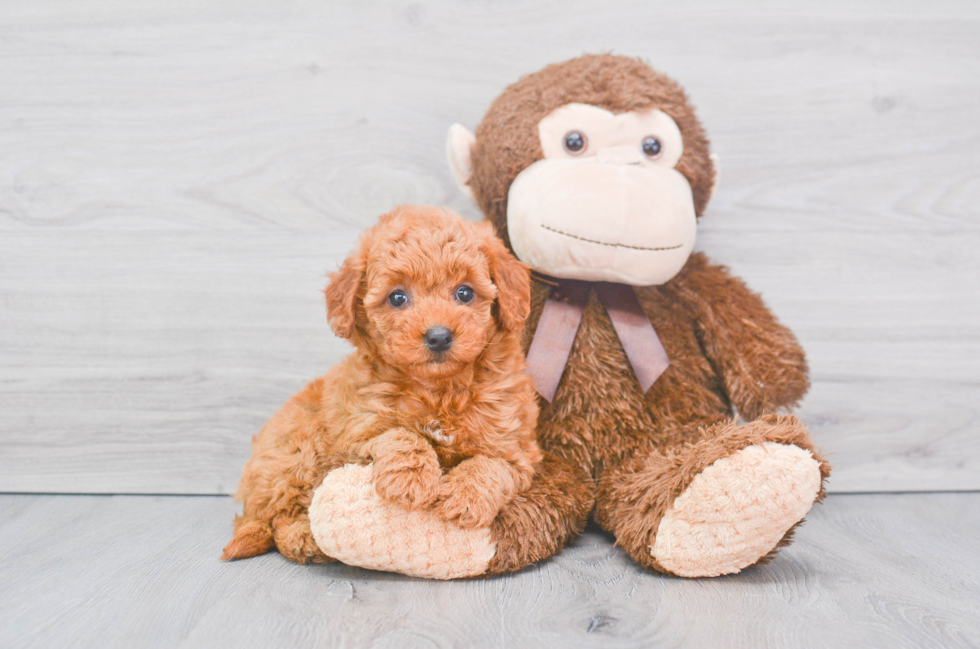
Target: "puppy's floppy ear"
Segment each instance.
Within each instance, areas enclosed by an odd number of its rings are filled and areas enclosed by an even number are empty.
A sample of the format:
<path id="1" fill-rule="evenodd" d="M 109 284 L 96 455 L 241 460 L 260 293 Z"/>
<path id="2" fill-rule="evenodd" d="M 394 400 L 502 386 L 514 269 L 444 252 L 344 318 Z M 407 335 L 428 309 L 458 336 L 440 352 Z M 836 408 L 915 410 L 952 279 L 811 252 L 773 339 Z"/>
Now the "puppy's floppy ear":
<path id="1" fill-rule="evenodd" d="M 343 263 L 338 271 L 331 274 L 325 291 L 328 323 L 335 334 L 339 337 L 350 339 L 355 332 L 357 300 L 360 287 L 365 270 L 364 256 L 360 248 L 352 253 Z"/>
<path id="2" fill-rule="evenodd" d="M 511 331 L 521 331 L 530 311 L 530 267 L 518 260 L 495 234 L 489 222 L 485 223 L 487 241 L 486 248 L 490 261 L 490 270 L 492 279 L 498 290 L 497 303 L 498 315 L 501 325 Z"/>

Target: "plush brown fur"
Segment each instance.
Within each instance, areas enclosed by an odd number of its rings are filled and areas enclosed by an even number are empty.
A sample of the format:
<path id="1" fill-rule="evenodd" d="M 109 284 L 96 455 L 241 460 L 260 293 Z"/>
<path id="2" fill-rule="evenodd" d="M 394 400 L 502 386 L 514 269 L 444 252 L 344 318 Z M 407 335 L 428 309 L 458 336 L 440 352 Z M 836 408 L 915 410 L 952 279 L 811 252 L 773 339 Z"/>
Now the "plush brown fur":
<path id="1" fill-rule="evenodd" d="M 381 498 L 412 508 L 434 507 L 439 516 L 465 527 L 488 527 L 503 507 L 528 486 L 542 456 L 533 435 L 538 409 L 531 379 L 525 372 L 520 333 L 529 309 L 529 270 L 509 253 L 487 224 L 473 224 L 435 208 L 401 207 L 386 216 L 362 237 L 360 247 L 332 277 L 326 291 L 329 322 L 336 333 L 354 342 L 356 351 L 324 376 L 310 383 L 275 415 L 253 440 L 253 455 L 246 466 L 236 498 L 244 503 L 244 515 L 237 518 L 234 537 L 224 551 L 225 560 L 253 556 L 276 546 L 285 557 L 302 563 L 329 561 L 312 539 L 307 513 L 313 491 L 328 470 L 349 461 L 374 463 L 374 484 Z M 425 330 L 442 325 L 455 335 L 451 348 L 439 356 L 424 345 Z M 392 308 L 387 298 L 394 289 L 405 289 L 411 301 L 404 308 Z M 455 300 L 455 291 L 463 283 L 473 288 L 477 297 L 467 305 Z"/>
<path id="2" fill-rule="evenodd" d="M 595 517 L 640 563 L 661 570 L 649 552 L 660 518 L 703 468 L 749 445 L 770 442 L 793 444 L 813 453 L 824 479 L 831 469 L 810 442 L 806 428 L 797 418 L 772 414 L 797 403 L 809 387 L 805 357 L 794 335 L 774 318 L 757 294 L 697 252 L 676 277 L 664 285 L 635 289 L 672 362 L 647 394 L 642 392 L 608 316 L 595 293 L 591 294 L 559 388 L 552 403 L 543 403 L 538 428 L 539 444 L 553 459 L 552 470 L 538 472 L 529 491 L 535 498 L 517 498 L 502 510 L 491 532 L 498 549 L 488 573 L 511 571 L 556 552 L 583 524 L 582 512 L 592 508 L 593 487 L 585 475 L 598 481 Z M 470 185 L 484 212 L 506 241 L 507 192 L 517 174 L 542 156 L 536 125 L 542 117 L 561 105 L 574 102 L 591 104 L 616 112 L 660 108 L 677 122 L 684 140 L 685 151 L 677 168 L 690 181 L 698 216 L 709 199 L 715 176 L 705 135 L 681 87 L 636 59 L 600 54 L 549 66 L 516 82 L 498 97 L 477 129 Z M 527 349 L 551 287 L 537 280 L 532 288 L 532 312 L 523 338 Z M 735 411 L 751 423 L 739 427 L 733 420 Z M 778 545 L 788 544 L 792 529 Z"/>
<path id="3" fill-rule="evenodd" d="M 595 515 L 599 524 L 616 534 L 618 544 L 643 565 L 663 571 L 651 555 L 650 548 L 663 515 L 673 502 L 691 483 L 698 474 L 716 461 L 754 444 L 769 442 L 795 445 L 811 452 L 820 465 L 822 478 L 829 477 L 829 467 L 819 452 L 811 443 L 802 424 L 794 416 L 772 414 L 740 427 L 734 420 L 722 421 L 708 427 L 698 427 L 687 432 L 698 443 L 668 446 L 650 445 L 604 473 L 600 484 Z M 822 487 L 817 500 L 825 498 Z"/>

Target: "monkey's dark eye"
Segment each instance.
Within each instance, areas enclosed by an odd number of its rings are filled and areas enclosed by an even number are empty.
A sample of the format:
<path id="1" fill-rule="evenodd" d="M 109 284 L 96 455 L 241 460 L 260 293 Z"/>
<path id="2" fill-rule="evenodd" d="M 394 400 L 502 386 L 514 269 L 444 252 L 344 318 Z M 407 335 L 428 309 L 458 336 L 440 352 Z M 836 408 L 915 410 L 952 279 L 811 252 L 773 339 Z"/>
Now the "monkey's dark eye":
<path id="1" fill-rule="evenodd" d="M 395 308 L 402 308 L 408 301 L 408 296 L 404 290 L 398 289 L 389 294 L 388 301 L 391 306 Z"/>
<path id="2" fill-rule="evenodd" d="M 642 140 L 641 147 L 646 156 L 651 159 L 656 159 L 662 154 L 662 146 L 660 141 L 657 137 L 649 136 Z"/>
<path id="3" fill-rule="evenodd" d="M 465 304 L 470 302 L 474 299 L 475 295 L 474 291 L 470 286 L 462 285 L 457 288 L 456 293 L 456 299 Z"/>
<path id="4" fill-rule="evenodd" d="M 587 145 L 587 139 L 585 135 L 577 131 L 572 131 L 565 135 L 563 142 L 563 146 L 567 152 L 573 155 L 581 154 L 585 149 Z"/>

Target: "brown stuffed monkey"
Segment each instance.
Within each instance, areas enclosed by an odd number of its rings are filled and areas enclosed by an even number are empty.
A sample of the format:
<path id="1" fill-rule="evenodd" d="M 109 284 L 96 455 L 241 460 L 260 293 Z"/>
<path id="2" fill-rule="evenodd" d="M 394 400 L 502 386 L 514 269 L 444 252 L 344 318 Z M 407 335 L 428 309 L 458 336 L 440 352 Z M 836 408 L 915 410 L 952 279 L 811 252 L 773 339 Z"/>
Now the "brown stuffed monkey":
<path id="1" fill-rule="evenodd" d="M 795 405 L 808 389 L 807 364 L 797 340 L 740 280 L 693 250 L 697 221 L 711 196 L 716 175 L 706 136 L 680 86 L 637 59 L 611 55 L 591 55 L 546 67 L 508 87 L 493 103 L 473 136 L 459 124 L 450 129 L 448 149 L 451 170 L 462 190 L 474 198 L 511 250 L 535 270 L 531 316 L 524 331 L 529 364 L 542 397 L 537 439 L 546 455 L 530 489 L 504 508 L 489 529 L 460 531 L 418 511 L 408 520 L 381 511 L 368 486 L 371 472 L 363 467 L 335 469 L 317 490 L 309 513 L 313 533 L 326 555 L 357 565 L 433 577 L 495 574 L 515 570 L 554 554 L 583 527 L 590 513 L 638 563 L 658 571 L 692 578 L 730 574 L 773 557 L 823 492 L 830 469 L 798 418 L 778 411 Z M 371 534 L 344 535 L 344 525 L 370 530 Z"/>

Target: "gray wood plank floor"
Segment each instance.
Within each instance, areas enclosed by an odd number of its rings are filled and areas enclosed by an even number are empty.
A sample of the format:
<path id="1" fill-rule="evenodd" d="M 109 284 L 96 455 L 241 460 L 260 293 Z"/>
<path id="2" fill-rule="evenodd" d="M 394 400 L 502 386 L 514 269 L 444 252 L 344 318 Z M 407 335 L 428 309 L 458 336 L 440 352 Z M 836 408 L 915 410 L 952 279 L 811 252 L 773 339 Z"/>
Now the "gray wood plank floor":
<path id="1" fill-rule="evenodd" d="M 432 582 L 338 565 L 298 566 L 272 554 L 246 561 L 222 563 L 217 558 L 229 532 L 234 506 L 228 497 L 0 495 L 0 647 L 305 647 L 309 646 L 378 647 L 814 647 L 975 647 L 980 645 L 980 493 L 937 494 L 835 495 L 814 511 L 793 545 L 774 562 L 731 577 L 697 580 L 667 578 L 641 570 L 601 532 L 592 528 L 556 557 L 516 574 L 485 580 Z"/>
<path id="2" fill-rule="evenodd" d="M 642 57 L 686 85 L 721 159 L 721 182 L 701 225 L 698 246 L 745 278 L 800 337 L 810 357 L 814 387 L 800 412 L 835 465 L 831 491 L 980 489 L 980 255 L 980 120 L 980 3 L 948 1 L 786 2 L 544 0 L 540 2 L 323 2 L 319 0 L 142 0 L 5 2 L 0 36 L 0 490 L 35 492 L 229 493 L 249 452 L 249 438 L 287 397 L 338 360 L 347 348 L 327 330 L 319 288 L 363 227 L 399 201 L 447 204 L 474 218 L 478 212 L 453 186 L 444 161 L 445 130 L 456 120 L 473 128 L 499 90 L 523 74 L 584 52 L 610 51 Z"/>

